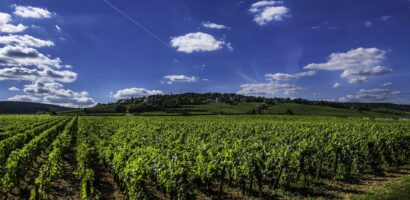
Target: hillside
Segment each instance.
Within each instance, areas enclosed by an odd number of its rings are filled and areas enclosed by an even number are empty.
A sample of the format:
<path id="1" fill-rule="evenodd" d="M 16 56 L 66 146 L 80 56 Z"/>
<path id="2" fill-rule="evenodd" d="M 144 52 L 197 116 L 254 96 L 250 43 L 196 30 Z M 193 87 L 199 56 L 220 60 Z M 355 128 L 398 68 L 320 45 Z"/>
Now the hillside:
<path id="1" fill-rule="evenodd" d="M 0 114 L 28 114 L 45 113 L 49 113 L 53 111 L 59 112 L 60 111 L 65 111 L 70 110 L 70 108 L 54 105 L 38 103 L 26 102 L 22 102 L 4 101 L 0 101 Z"/>
<path id="2" fill-rule="evenodd" d="M 255 114 L 278 115 L 322 116 L 347 117 L 359 117 L 382 118 L 386 117 L 397 118 L 410 117 L 410 105 L 401 105 L 386 103 L 348 103 L 317 101 L 311 101 L 303 99 L 275 98 L 271 98 L 248 96 L 226 93 L 207 93 L 203 94 L 193 93 L 187 93 L 183 94 L 156 95 L 145 97 L 123 99 L 113 103 L 103 104 L 99 104 L 91 108 L 69 110 L 60 114 L 110 115 L 123 115 L 127 114 L 136 115 L 213 115 L 217 114 L 234 115 Z"/>
<path id="3" fill-rule="evenodd" d="M 369 109 L 363 110 L 352 108 L 340 108 L 323 105 L 310 105 L 304 104 L 286 103 L 282 103 L 284 104 L 279 104 L 271 107 L 264 112 L 264 114 L 274 114 L 272 115 L 290 114 L 302 116 L 323 116 L 346 117 L 369 117 L 373 118 L 392 117 L 410 117 L 410 112 L 398 109 L 394 109 L 386 107 L 379 107 L 372 105 Z M 286 113 L 290 111 L 292 113 Z"/>

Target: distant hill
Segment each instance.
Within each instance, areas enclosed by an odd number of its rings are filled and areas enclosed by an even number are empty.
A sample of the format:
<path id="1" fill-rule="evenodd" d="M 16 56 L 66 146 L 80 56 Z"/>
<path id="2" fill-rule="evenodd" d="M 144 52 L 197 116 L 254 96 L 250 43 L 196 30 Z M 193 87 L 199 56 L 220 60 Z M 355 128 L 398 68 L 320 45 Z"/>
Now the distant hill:
<path id="1" fill-rule="evenodd" d="M 71 108 L 64 107 L 55 105 L 45 104 L 40 103 L 24 102 L 4 101 L 0 101 L 0 113 L 3 114 L 28 114 L 45 113 L 49 113 L 53 111 L 57 112 L 70 110 Z"/>
<path id="2" fill-rule="evenodd" d="M 195 93 L 156 95 L 145 97 L 122 99 L 112 103 L 104 104 L 98 104 L 94 107 L 81 109 L 74 109 L 59 113 L 62 114 L 109 115 L 123 115 L 127 114 L 138 115 L 213 115 L 217 114 L 236 115 L 248 114 L 251 115 L 255 114 L 320 116 L 348 117 L 391 118 L 410 118 L 410 105 L 400 105 L 388 103 L 345 103 L 337 102 L 315 101 L 301 99 L 279 98 L 272 98 L 248 96 L 230 93 L 205 93 L 203 94 Z"/>

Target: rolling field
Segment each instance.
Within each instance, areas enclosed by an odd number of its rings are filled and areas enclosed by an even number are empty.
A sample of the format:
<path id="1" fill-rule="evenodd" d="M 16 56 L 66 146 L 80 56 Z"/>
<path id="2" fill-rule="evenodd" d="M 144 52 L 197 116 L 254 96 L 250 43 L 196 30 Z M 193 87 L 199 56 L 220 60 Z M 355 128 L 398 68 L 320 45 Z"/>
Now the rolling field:
<path id="1" fill-rule="evenodd" d="M 200 116 L 182 117 L 132 116 L 110 117 L 106 116 L 56 117 L 41 115 L 1 115 L 0 120 L 0 169 L 1 189 L 0 198 L 15 199 L 299 199 L 303 198 L 340 199 L 349 198 L 358 194 L 371 195 L 373 190 L 383 188 L 386 183 L 399 180 L 410 176 L 410 121 L 383 121 L 314 117 L 284 116 Z M 407 196 L 399 194 L 404 191 L 398 185 L 391 196 Z"/>

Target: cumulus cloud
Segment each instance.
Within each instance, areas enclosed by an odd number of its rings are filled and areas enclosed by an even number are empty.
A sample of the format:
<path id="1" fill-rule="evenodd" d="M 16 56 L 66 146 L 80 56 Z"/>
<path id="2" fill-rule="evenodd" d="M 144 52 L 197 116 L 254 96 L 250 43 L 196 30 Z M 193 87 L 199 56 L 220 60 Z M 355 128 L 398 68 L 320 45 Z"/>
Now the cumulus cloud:
<path id="1" fill-rule="evenodd" d="M 365 82 L 367 81 L 369 76 L 381 75 L 392 72 L 392 69 L 381 66 L 375 66 L 375 67 L 364 69 L 349 69 L 342 72 L 341 77 L 346 79 L 349 80 L 349 83 L 360 83 Z"/>
<path id="2" fill-rule="evenodd" d="M 316 75 L 316 71 L 305 71 L 301 72 L 292 74 L 281 73 L 269 74 L 265 74 L 265 77 L 268 82 L 266 83 L 249 83 L 240 85 L 240 89 L 237 93 L 241 94 L 250 95 L 271 96 L 280 93 L 284 95 L 292 95 L 297 93 L 305 89 L 294 84 L 282 83 L 288 81 L 292 81 L 303 77 L 312 76 Z"/>
<path id="3" fill-rule="evenodd" d="M 303 72 L 292 74 L 279 73 L 271 74 L 265 74 L 265 77 L 269 80 L 284 81 L 288 81 L 295 80 L 302 77 L 312 76 L 316 75 L 316 71 L 306 71 L 304 72 Z"/>
<path id="4" fill-rule="evenodd" d="M 0 44 L 11 45 L 15 46 L 32 47 L 40 48 L 41 47 L 47 47 L 54 46 L 54 44 L 53 42 L 49 40 L 45 40 L 39 39 L 29 35 L 9 35 L 5 36 L 0 36 Z"/>
<path id="5" fill-rule="evenodd" d="M 30 35 L 11 35 L 0 35 L 0 42 L 3 46 L 0 49 L 0 81 L 5 81 L 9 80 L 18 81 L 26 81 L 31 83 L 24 85 L 24 95 L 17 95 L 8 99 L 12 101 L 24 101 L 46 103 L 72 107 L 82 106 L 86 107 L 94 105 L 95 102 L 86 91 L 77 92 L 63 87 L 62 83 L 70 83 L 77 80 L 77 73 L 66 69 L 72 69 L 71 65 L 63 64 L 60 58 L 52 58 L 39 52 L 37 48 L 55 46 L 52 41 L 36 38 Z M 45 9 L 28 6 L 20 6 L 14 5 L 15 10 L 14 14 L 21 17 L 28 18 L 50 18 L 52 14 Z M 0 32 L 14 33 L 23 31 L 26 27 L 20 24 L 16 26 L 11 24 L 11 16 L 6 13 L 0 13 Z M 9 91 L 19 91 L 19 88 L 11 87 Z"/>
<path id="6" fill-rule="evenodd" d="M 374 48 L 357 48 L 344 53 L 332 53 L 329 57 L 327 62 L 318 64 L 314 63 L 308 65 L 303 68 L 306 69 L 311 69 L 335 71 L 343 71 L 341 77 L 345 79 L 350 83 L 362 83 L 368 81 L 370 76 L 374 76 L 381 75 L 392 72 L 392 69 L 387 67 L 381 66 L 381 64 L 385 59 L 386 55 L 386 51 L 380 49 Z"/>
<path id="7" fill-rule="evenodd" d="M 65 90 L 61 88 L 63 87 L 63 85 L 59 83 L 51 82 L 42 82 L 38 81 L 24 86 L 24 92 L 28 94 L 37 95 L 46 95 L 44 94 L 63 96 L 72 96 L 68 94 L 67 94 Z"/>
<path id="8" fill-rule="evenodd" d="M 333 88 L 337 89 L 335 88 L 339 88 L 343 85 L 342 84 L 337 82 L 337 84 L 336 82 L 333 86 Z"/>
<path id="9" fill-rule="evenodd" d="M 87 96 L 81 96 L 85 93 L 78 93 L 80 96 L 76 96 L 78 95 L 69 98 L 67 97 L 50 96 L 46 96 L 43 98 L 43 102 L 46 103 L 52 104 L 69 107 L 90 107 L 95 105 L 95 101 L 91 98 Z"/>
<path id="10" fill-rule="evenodd" d="M 284 19 L 285 17 L 289 17 L 289 9 L 281 4 L 283 4 L 283 2 L 281 1 L 260 1 L 251 5 L 250 12 L 254 14 L 254 20 L 257 24 L 262 25 L 264 25 L 270 22 L 275 21 L 280 21 Z"/>
<path id="11" fill-rule="evenodd" d="M 66 83 L 74 82 L 77 78 L 77 73 L 71 71 L 65 70 L 61 71 L 57 71 L 53 69 L 45 68 L 47 69 L 31 69 L 23 67 L 13 67 L 9 68 L 6 68 L 0 69 L 0 81 L 6 80 L 29 81 L 52 81 Z"/>
<path id="12" fill-rule="evenodd" d="M 12 91 L 20 91 L 20 89 L 16 87 L 12 86 L 14 87 L 11 87 L 7 90 Z"/>
<path id="13" fill-rule="evenodd" d="M 289 95 L 294 94 L 304 89 L 293 84 L 286 84 L 271 82 L 269 83 L 248 84 L 244 84 L 240 85 L 240 89 L 237 93 L 239 94 L 264 96 L 269 95 L 267 96 L 275 95 L 279 93 L 281 93 L 285 95 Z"/>
<path id="14" fill-rule="evenodd" d="M 9 101 L 13 101 L 28 102 L 39 102 L 42 100 L 39 98 L 34 96 L 28 95 L 18 95 L 8 98 Z"/>
<path id="15" fill-rule="evenodd" d="M 116 99 L 123 99 L 133 97 L 138 97 L 154 95 L 165 94 L 160 90 L 148 90 L 144 88 L 137 88 L 133 87 L 135 88 L 127 88 L 120 90 L 119 90 L 112 94 L 110 95 Z"/>
<path id="16" fill-rule="evenodd" d="M 0 12 L 0 33 L 15 33 L 24 31 L 27 27 L 22 24 L 15 25 L 11 24 L 10 23 L 12 19 L 11 20 L 11 15 L 7 14 L 9 13 L 4 13 Z"/>
<path id="17" fill-rule="evenodd" d="M 41 69 L 36 69 L 38 68 L 31 69 L 23 67 L 13 67 L 11 68 L 6 68 L 0 69 L 0 81 L 8 80 L 29 81 L 32 83 L 24 86 L 23 92 L 24 90 L 25 95 L 17 95 L 8 99 L 12 101 L 25 101 L 45 103 L 53 104 L 70 107 L 75 107 L 82 106 L 87 107 L 95 105 L 95 101 L 90 97 L 88 93 L 84 91 L 80 92 L 76 92 L 65 88 L 61 83 L 67 83 L 74 82 L 77 78 L 77 74 L 74 72 L 66 70 L 56 70 L 47 68 Z"/>
<path id="18" fill-rule="evenodd" d="M 194 76 L 178 75 L 167 75 L 162 78 L 166 79 L 168 84 L 172 84 L 176 82 L 196 82 L 200 79 L 199 78 Z"/>
<path id="19" fill-rule="evenodd" d="M 65 89 L 63 85 L 59 83 L 51 82 L 42 82 L 38 81 L 24 86 L 24 92 L 29 95 L 24 95 L 38 98 L 38 102 L 53 104 L 70 107 L 74 107 L 83 106 L 87 107 L 90 106 L 95 105 L 95 101 L 91 98 L 89 96 L 88 92 L 84 91 L 80 92 L 76 92 L 68 89 Z"/>
<path id="20" fill-rule="evenodd" d="M 29 6 L 13 5 L 14 9 L 15 9 L 13 13 L 14 14 L 20 17 L 25 18 L 31 18 L 40 19 L 47 18 L 51 18 L 52 15 L 47 9 L 43 8 Z"/>
<path id="21" fill-rule="evenodd" d="M 211 22 L 203 22 L 202 25 L 203 27 L 211 29 L 229 29 L 229 27 L 225 26 L 225 25 L 213 23 Z"/>
<path id="22" fill-rule="evenodd" d="M 36 66 L 40 68 L 54 67 L 59 68 L 61 67 L 61 61 L 59 57 L 54 59 L 39 52 L 36 49 L 28 47 L 6 45 L 0 49 L 0 65 L 5 66 Z"/>
<path id="23" fill-rule="evenodd" d="M 354 95 L 348 95 L 339 99 L 339 101 L 346 102 L 382 102 L 391 101 L 395 99 L 402 92 L 398 91 L 395 91 L 387 89 L 380 88 L 376 88 L 374 89 L 361 89 Z"/>
<path id="24" fill-rule="evenodd" d="M 226 43 L 222 40 L 218 40 L 216 39 L 211 35 L 205 33 L 199 32 L 195 32 L 197 33 L 189 33 L 185 35 L 172 38 L 171 42 L 171 46 L 177 49 L 177 51 L 186 53 L 201 52 L 214 51 L 222 49 L 225 44 Z"/>

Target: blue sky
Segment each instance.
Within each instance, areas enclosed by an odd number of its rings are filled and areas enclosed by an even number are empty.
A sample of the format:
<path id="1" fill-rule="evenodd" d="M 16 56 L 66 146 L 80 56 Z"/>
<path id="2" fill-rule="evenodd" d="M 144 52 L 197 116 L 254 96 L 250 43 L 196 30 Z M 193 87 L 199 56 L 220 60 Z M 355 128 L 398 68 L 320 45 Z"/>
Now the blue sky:
<path id="1" fill-rule="evenodd" d="M 4 0 L 0 2 L 0 99 L 5 100 L 42 102 L 75 107 L 92 105 L 98 102 L 110 102 L 122 98 L 152 94 L 188 92 L 228 92 L 271 97 L 297 97 L 335 101 L 381 102 L 410 103 L 409 88 L 410 64 L 410 0 L 339 1 L 331 0 L 240 1 L 236 0 L 148 0 L 88 0 L 84 1 Z"/>

